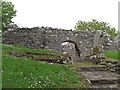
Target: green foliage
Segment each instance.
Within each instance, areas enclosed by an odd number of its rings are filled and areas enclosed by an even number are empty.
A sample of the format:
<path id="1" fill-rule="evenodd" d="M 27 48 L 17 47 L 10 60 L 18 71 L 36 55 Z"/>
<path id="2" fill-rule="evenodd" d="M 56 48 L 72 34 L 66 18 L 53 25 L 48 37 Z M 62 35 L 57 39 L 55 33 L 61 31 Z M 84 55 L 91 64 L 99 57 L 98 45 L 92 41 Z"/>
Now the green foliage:
<path id="1" fill-rule="evenodd" d="M 117 36 L 116 29 L 115 28 L 110 26 L 109 23 L 103 22 L 99 22 L 95 19 L 92 19 L 92 22 L 87 21 L 89 22 L 82 21 L 78 21 L 76 24 L 75 29 L 76 30 L 88 31 L 86 30 L 91 31 L 101 30 L 105 33 L 109 33 L 107 34 L 114 36 L 112 37 L 116 37 Z"/>
<path id="2" fill-rule="evenodd" d="M 5 27 L 10 24 L 13 23 L 12 20 L 12 18 L 16 16 L 16 10 L 14 10 L 14 4 L 13 6 L 12 2 L 4 1 L 3 0 L 0 6 L 2 7 L 2 14 L 1 12 L 2 18 L 2 31 L 3 33 L 5 31 Z"/>
<path id="3" fill-rule="evenodd" d="M 111 58 L 120 60 L 120 56 L 118 55 L 120 55 L 120 51 L 104 51 L 103 53 L 106 57 L 110 57 Z"/>

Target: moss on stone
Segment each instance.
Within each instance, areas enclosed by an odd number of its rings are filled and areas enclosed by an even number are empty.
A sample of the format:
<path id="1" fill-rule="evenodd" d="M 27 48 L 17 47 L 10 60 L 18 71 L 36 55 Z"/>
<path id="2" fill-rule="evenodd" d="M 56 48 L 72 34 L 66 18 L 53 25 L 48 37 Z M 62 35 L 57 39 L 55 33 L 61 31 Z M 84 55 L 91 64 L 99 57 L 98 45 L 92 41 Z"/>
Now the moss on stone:
<path id="1" fill-rule="evenodd" d="M 94 48 L 93 49 L 92 55 L 95 55 L 99 53 L 99 48 L 97 46 Z"/>

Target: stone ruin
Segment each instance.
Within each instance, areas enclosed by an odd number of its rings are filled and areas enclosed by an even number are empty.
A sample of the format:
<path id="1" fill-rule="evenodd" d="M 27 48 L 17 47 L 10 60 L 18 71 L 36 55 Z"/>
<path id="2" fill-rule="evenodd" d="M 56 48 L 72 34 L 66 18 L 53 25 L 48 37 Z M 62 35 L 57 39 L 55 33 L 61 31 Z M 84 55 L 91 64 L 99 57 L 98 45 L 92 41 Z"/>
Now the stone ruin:
<path id="1" fill-rule="evenodd" d="M 2 42 L 6 44 L 10 44 L 27 47 L 27 48 L 44 49 L 48 49 L 57 51 L 62 52 L 68 52 L 71 56 L 72 62 L 89 61 L 96 61 L 92 58 L 100 58 L 102 54 L 100 53 L 103 52 L 105 49 L 105 51 L 118 50 L 118 41 L 119 41 L 116 37 L 115 40 L 112 36 L 108 35 L 105 35 L 104 32 L 99 31 L 101 30 L 97 30 L 97 32 L 83 31 L 79 31 L 67 30 L 55 28 L 47 27 L 43 27 L 25 28 L 20 28 L 15 25 L 7 27 L 6 33 L 5 31 L 2 35 Z M 66 45 L 62 46 L 64 45 L 61 44 L 65 42 L 68 42 L 74 44 L 70 46 Z"/>

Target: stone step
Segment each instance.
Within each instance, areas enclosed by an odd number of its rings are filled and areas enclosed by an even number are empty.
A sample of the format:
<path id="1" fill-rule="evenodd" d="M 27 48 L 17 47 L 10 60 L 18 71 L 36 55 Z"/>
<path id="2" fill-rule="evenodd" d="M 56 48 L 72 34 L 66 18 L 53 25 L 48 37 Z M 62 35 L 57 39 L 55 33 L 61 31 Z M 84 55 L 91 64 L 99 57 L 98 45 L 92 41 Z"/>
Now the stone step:
<path id="1" fill-rule="evenodd" d="M 105 63 L 117 64 L 118 64 L 118 60 L 113 60 L 109 61 L 109 60 L 104 62 L 107 62 Z"/>
<path id="2" fill-rule="evenodd" d="M 118 64 L 118 61 L 116 60 L 112 60 L 114 61 L 102 61 L 98 63 L 101 65 L 107 65 L 105 64 L 110 63 L 116 65 Z"/>
<path id="3" fill-rule="evenodd" d="M 114 84 L 118 82 L 118 79 L 117 74 L 113 73 L 109 71 L 88 71 L 90 72 L 86 71 L 85 72 L 81 72 L 81 74 L 87 78 L 90 82 L 92 84 Z"/>
<path id="4" fill-rule="evenodd" d="M 106 61 L 98 63 L 101 65 L 105 65 L 109 71 L 110 70 L 112 72 L 117 72 L 118 68 L 118 61 Z"/>
<path id="5" fill-rule="evenodd" d="M 115 84 L 119 81 L 118 80 L 117 78 L 101 78 L 97 79 L 93 78 L 95 79 L 90 79 L 90 82 L 93 84 Z"/>
<path id="6" fill-rule="evenodd" d="M 112 90 L 118 90 L 118 86 L 115 84 L 93 84 L 92 83 L 91 88 L 101 88 L 100 90 L 104 90 L 102 88 L 105 88 L 105 90 L 110 90 L 110 88 L 115 88 Z"/>
<path id="7" fill-rule="evenodd" d="M 80 71 L 107 71 L 108 70 L 106 66 L 83 66 L 79 67 L 80 69 Z"/>

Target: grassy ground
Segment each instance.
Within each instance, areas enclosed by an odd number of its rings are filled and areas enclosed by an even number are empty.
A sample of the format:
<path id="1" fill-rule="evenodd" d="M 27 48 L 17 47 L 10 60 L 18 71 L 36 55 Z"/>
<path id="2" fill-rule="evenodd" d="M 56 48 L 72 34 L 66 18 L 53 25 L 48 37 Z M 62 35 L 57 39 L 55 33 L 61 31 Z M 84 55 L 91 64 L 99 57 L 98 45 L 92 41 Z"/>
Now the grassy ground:
<path id="1" fill-rule="evenodd" d="M 9 45 L 2 44 L 2 49 L 7 52 L 12 51 L 26 52 L 32 52 L 45 53 L 52 53 L 61 54 L 59 52 L 45 49 L 30 49 L 19 46 Z"/>
<path id="2" fill-rule="evenodd" d="M 109 57 L 115 59 L 120 59 L 120 51 L 104 51 L 103 54 L 107 57 Z"/>
<path id="3" fill-rule="evenodd" d="M 80 73 L 81 72 L 76 72 L 75 70 L 71 69 L 64 65 L 55 64 L 45 63 L 38 61 L 36 61 L 24 58 L 19 58 L 12 56 L 7 53 L 9 51 L 16 51 L 14 50 L 22 51 L 27 50 L 27 52 L 36 52 L 40 52 L 47 53 L 47 51 L 41 50 L 36 50 L 34 51 L 34 48 L 33 50 L 22 48 L 24 47 L 16 47 L 7 45 L 3 45 L 2 62 L 2 70 L 3 68 L 2 75 L 2 87 L 5 88 L 83 88 L 88 86 L 84 84 L 87 84 L 85 80 L 81 78 Z M 57 53 L 54 51 L 50 51 L 48 50 L 49 53 Z"/>
<path id="4" fill-rule="evenodd" d="M 3 44 L 2 47 L 3 50 L 11 55 L 18 57 L 24 57 L 34 60 L 42 61 L 53 62 L 57 62 L 59 60 L 63 60 L 59 57 L 63 56 L 66 57 L 69 57 L 69 54 L 63 54 L 62 52 L 52 51 L 54 50 L 40 49 L 33 49 L 25 48 L 20 46 L 6 45 Z"/>

